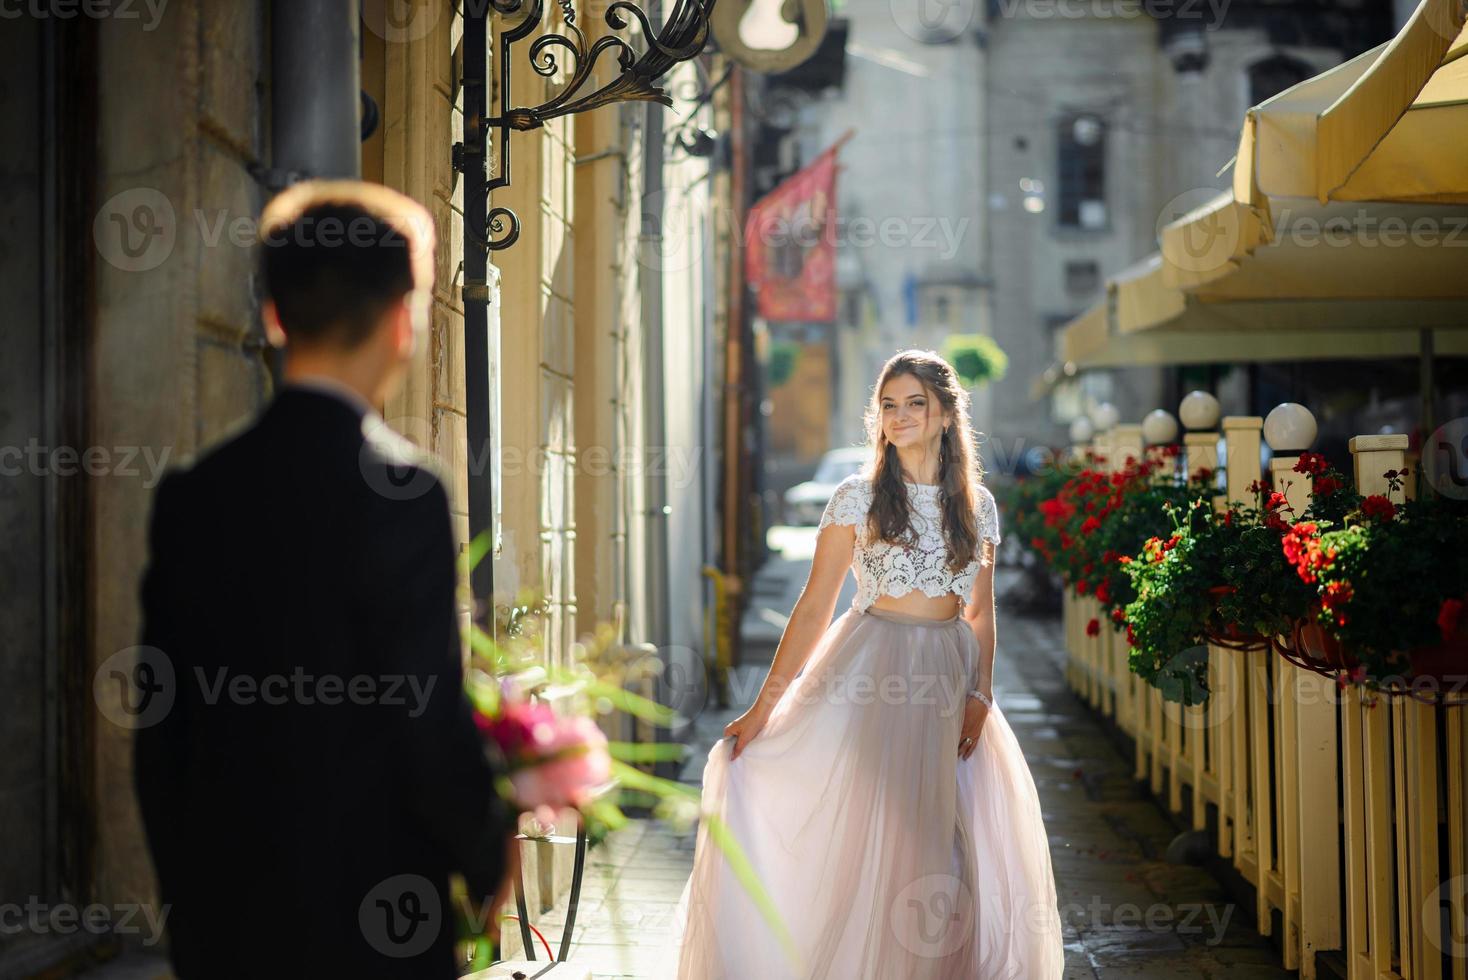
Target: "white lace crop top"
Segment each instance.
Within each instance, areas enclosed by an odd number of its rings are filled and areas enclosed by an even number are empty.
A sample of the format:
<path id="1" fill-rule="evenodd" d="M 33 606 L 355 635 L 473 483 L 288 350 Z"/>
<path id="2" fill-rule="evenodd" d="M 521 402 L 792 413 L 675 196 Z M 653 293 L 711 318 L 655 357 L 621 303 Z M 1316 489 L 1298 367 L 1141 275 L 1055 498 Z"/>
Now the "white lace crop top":
<path id="1" fill-rule="evenodd" d="M 961 572 L 954 574 L 948 567 L 937 485 L 906 483 L 910 509 L 910 523 L 917 542 L 915 547 L 870 540 L 867 519 L 873 496 L 871 481 L 860 472 L 845 479 L 835 490 L 819 522 L 819 530 L 831 524 L 854 525 L 856 540 L 853 563 L 858 589 L 851 608 L 861 613 L 881 594 L 899 597 L 916 589 L 933 598 L 952 592 L 967 604 L 977 572 L 984 565 L 982 540 L 998 544 L 1000 540 L 997 507 L 991 492 L 983 484 L 977 487 L 978 506 L 977 524 L 981 541 L 978 554 Z"/>

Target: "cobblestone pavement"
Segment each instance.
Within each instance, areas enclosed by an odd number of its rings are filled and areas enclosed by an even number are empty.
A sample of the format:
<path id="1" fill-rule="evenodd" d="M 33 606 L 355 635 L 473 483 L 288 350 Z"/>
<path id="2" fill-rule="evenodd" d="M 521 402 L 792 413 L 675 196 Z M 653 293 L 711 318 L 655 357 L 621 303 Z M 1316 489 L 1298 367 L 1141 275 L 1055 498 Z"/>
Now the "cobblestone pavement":
<path id="1" fill-rule="evenodd" d="M 1176 831 L 1168 817 L 1131 779 L 1132 767 L 1084 705 L 1064 686 L 1059 622 L 1006 614 L 1002 597 L 1014 574 L 1001 568 L 998 585 L 1001 606 L 995 692 L 1029 759 L 1045 812 L 1066 935 L 1066 980 L 1102 980 L 1220 978 L 1251 980 L 1289 977 L 1271 946 L 1253 930 L 1249 916 L 1203 868 L 1168 863 L 1163 856 Z M 692 865 L 693 839 L 655 820 L 640 820 L 592 852 L 571 959 L 598 978 L 651 978 L 667 941 L 671 912 Z M 791 547 L 762 572 L 745 626 L 748 657 L 765 659 L 739 669 L 730 685 L 739 703 L 729 709 L 705 711 L 688 740 L 691 750 L 682 778 L 697 784 L 709 748 L 754 693 L 765 672 L 771 648 L 806 576 L 798 532 Z M 559 910 L 535 920 L 555 945 L 562 919 Z M 849 603 L 851 582 L 837 609 Z"/>

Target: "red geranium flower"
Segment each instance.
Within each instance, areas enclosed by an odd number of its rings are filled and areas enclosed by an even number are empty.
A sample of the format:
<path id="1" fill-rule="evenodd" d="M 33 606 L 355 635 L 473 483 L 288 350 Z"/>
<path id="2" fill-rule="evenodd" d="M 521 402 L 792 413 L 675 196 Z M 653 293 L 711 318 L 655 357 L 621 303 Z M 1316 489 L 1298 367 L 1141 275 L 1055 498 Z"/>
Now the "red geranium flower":
<path id="1" fill-rule="evenodd" d="M 1314 483 L 1314 493 L 1319 496 L 1326 496 L 1334 493 L 1341 489 L 1343 483 L 1334 477 L 1329 475 L 1322 475 L 1317 477 Z"/>
<path id="2" fill-rule="evenodd" d="M 1091 618 L 1088 622 L 1086 628 L 1086 636 L 1097 636 L 1100 632 L 1100 625 L 1099 620 L 1095 618 Z"/>
<path id="3" fill-rule="evenodd" d="M 1341 581 L 1333 581 L 1326 584 L 1321 600 L 1326 611 L 1332 614 L 1337 625 L 1345 625 L 1348 620 L 1344 607 L 1348 605 L 1353 596 L 1353 588 L 1349 582 Z"/>
<path id="4" fill-rule="evenodd" d="M 1448 598 L 1441 604 L 1437 618 L 1437 624 L 1441 632 L 1444 642 L 1449 642 L 1458 630 L 1464 606 L 1463 600 L 1455 598 Z"/>
<path id="5" fill-rule="evenodd" d="M 1123 622 L 1125 617 L 1124 610 L 1120 608 L 1116 608 L 1111 611 L 1111 617 L 1114 622 L 1119 624 Z"/>
<path id="6" fill-rule="evenodd" d="M 1293 468 L 1294 472 L 1316 475 L 1322 474 L 1327 470 L 1329 465 L 1324 456 L 1316 453 L 1304 452 L 1298 459 Z"/>
<path id="7" fill-rule="evenodd" d="M 1394 517 L 1396 510 L 1395 506 L 1386 496 L 1377 494 L 1366 497 L 1362 504 L 1362 511 L 1364 516 L 1383 521 L 1389 521 Z"/>

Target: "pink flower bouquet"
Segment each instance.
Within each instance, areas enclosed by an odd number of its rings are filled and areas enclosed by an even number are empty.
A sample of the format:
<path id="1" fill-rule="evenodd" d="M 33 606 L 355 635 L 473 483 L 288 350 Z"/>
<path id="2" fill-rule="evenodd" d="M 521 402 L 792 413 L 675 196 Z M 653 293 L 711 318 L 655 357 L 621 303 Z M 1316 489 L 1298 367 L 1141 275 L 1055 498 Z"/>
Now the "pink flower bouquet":
<path id="1" fill-rule="evenodd" d="M 558 716 L 549 705 L 522 699 L 512 688 L 506 687 L 492 710 L 477 709 L 474 717 L 483 737 L 497 746 L 506 764 L 515 804 L 523 812 L 533 812 L 538 822 L 553 824 L 557 812 L 570 807 L 580 807 L 589 801 L 595 789 L 609 781 L 612 767 L 606 737 L 591 718 L 583 716 Z"/>

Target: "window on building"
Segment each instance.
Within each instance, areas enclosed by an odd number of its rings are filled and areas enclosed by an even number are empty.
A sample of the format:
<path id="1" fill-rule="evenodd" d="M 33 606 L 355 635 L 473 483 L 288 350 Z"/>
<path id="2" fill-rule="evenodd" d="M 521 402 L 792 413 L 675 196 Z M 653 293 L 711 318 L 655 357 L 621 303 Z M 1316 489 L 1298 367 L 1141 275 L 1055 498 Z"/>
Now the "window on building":
<path id="1" fill-rule="evenodd" d="M 1310 66 L 1299 60 L 1285 55 L 1275 55 L 1255 63 L 1247 69 L 1251 106 L 1256 105 L 1315 74 Z"/>
<path id="2" fill-rule="evenodd" d="M 1080 297 L 1091 296 L 1099 290 L 1101 283 L 1098 264 L 1094 261 L 1067 261 L 1064 266 L 1064 287 L 1069 294 Z"/>
<path id="3" fill-rule="evenodd" d="M 1059 188 L 1058 219 L 1061 226 L 1088 230 L 1104 228 L 1107 224 L 1105 193 L 1105 163 L 1106 141 L 1105 124 L 1098 115 L 1081 113 L 1069 115 L 1061 119 L 1058 136 L 1058 182 Z"/>

